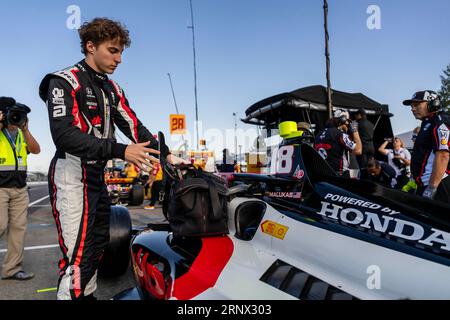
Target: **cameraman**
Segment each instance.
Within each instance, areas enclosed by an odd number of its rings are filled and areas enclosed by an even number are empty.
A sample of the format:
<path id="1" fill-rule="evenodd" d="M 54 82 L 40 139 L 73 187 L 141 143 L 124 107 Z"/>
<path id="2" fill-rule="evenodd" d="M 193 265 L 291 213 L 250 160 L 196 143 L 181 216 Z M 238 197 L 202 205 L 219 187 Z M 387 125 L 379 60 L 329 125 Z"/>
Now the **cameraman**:
<path id="1" fill-rule="evenodd" d="M 7 243 L 8 249 L 2 269 L 2 279 L 27 280 L 33 278 L 34 274 L 23 271 L 22 267 L 24 248 L 24 241 L 27 222 L 27 212 L 29 201 L 28 191 L 26 186 L 27 166 L 27 157 L 29 153 L 40 154 L 40 147 L 28 129 L 28 122 L 27 115 L 31 110 L 26 106 L 21 104 L 17 104 L 14 99 L 1 97 L 0 100 L 0 239 L 7 231 Z"/>
<path id="2" fill-rule="evenodd" d="M 388 160 L 388 164 L 395 170 L 396 174 L 397 186 L 400 188 L 407 184 L 410 179 L 410 172 L 411 154 L 404 146 L 403 142 L 400 138 L 396 137 L 392 139 L 385 139 L 385 141 L 378 150 L 383 155 L 387 156 Z M 385 149 L 389 143 L 393 143 L 393 149 Z"/>

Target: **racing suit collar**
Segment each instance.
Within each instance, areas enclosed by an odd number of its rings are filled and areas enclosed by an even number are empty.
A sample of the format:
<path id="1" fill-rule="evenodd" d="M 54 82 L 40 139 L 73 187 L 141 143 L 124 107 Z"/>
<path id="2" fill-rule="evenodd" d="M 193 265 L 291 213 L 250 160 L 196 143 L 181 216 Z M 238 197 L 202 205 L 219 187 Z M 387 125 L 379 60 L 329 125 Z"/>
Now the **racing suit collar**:
<path id="1" fill-rule="evenodd" d="M 88 73 L 92 80 L 101 84 L 101 83 L 109 81 L 107 75 L 100 73 L 96 71 L 91 67 L 87 64 L 85 60 L 81 60 L 77 65 L 81 70 L 87 73 Z"/>
<path id="2" fill-rule="evenodd" d="M 427 117 L 422 120 L 424 121 L 430 121 L 437 116 L 437 113 L 433 112 L 434 113 L 430 113 Z"/>

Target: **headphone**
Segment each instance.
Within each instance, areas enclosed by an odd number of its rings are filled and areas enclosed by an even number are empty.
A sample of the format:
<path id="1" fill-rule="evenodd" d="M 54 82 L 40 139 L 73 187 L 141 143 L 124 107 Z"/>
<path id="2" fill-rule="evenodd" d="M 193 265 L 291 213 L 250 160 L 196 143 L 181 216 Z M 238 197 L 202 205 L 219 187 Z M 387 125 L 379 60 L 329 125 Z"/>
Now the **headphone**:
<path id="1" fill-rule="evenodd" d="M 427 97 L 426 97 L 428 104 L 428 112 L 432 113 L 438 111 L 441 107 L 441 101 L 438 94 L 436 92 L 429 90 L 426 91 L 429 93 Z"/>
<path id="2" fill-rule="evenodd" d="M 333 116 L 338 122 L 338 126 L 340 126 L 346 124 L 350 119 L 349 114 L 347 111 L 340 109 L 338 109 L 334 111 L 334 115 Z"/>

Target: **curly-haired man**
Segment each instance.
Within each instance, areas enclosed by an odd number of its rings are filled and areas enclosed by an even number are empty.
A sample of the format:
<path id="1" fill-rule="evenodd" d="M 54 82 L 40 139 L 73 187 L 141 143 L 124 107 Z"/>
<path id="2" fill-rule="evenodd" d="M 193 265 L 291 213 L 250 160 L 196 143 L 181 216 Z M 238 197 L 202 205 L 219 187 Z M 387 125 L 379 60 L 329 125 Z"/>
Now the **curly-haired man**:
<path id="1" fill-rule="evenodd" d="M 47 104 L 52 137 L 57 150 L 49 169 L 49 190 L 63 258 L 59 263 L 60 273 L 57 298 L 65 300 L 72 299 L 94 298 L 98 266 L 109 238 L 110 201 L 104 181 L 104 168 L 108 159 L 119 158 L 132 163 L 144 170 L 151 170 L 158 161 L 155 156 L 160 154 L 173 164 L 184 161 L 170 154 L 168 148 L 164 144 L 158 151 L 158 142 L 149 131 L 144 127 L 130 107 L 124 92 L 118 84 L 108 78 L 107 74 L 112 74 L 122 61 L 122 53 L 131 43 L 128 30 L 118 22 L 103 18 L 97 18 L 92 21 L 84 24 L 79 31 L 82 52 L 85 56 L 84 60 L 69 68 L 47 75 L 43 80 L 40 87 L 40 96 Z M 129 145 L 117 143 L 114 132 L 114 124 L 134 143 Z"/>

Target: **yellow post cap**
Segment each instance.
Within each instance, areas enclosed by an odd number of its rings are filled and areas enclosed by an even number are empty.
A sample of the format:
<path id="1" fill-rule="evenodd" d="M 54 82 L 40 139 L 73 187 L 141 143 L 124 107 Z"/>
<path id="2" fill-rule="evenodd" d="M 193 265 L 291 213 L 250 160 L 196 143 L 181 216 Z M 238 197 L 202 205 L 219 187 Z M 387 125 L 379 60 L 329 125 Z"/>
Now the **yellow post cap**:
<path id="1" fill-rule="evenodd" d="M 286 138 L 287 137 L 292 133 L 296 131 L 297 131 L 297 123 L 293 121 L 286 121 L 279 124 L 279 129 L 280 135 L 282 138 Z"/>

